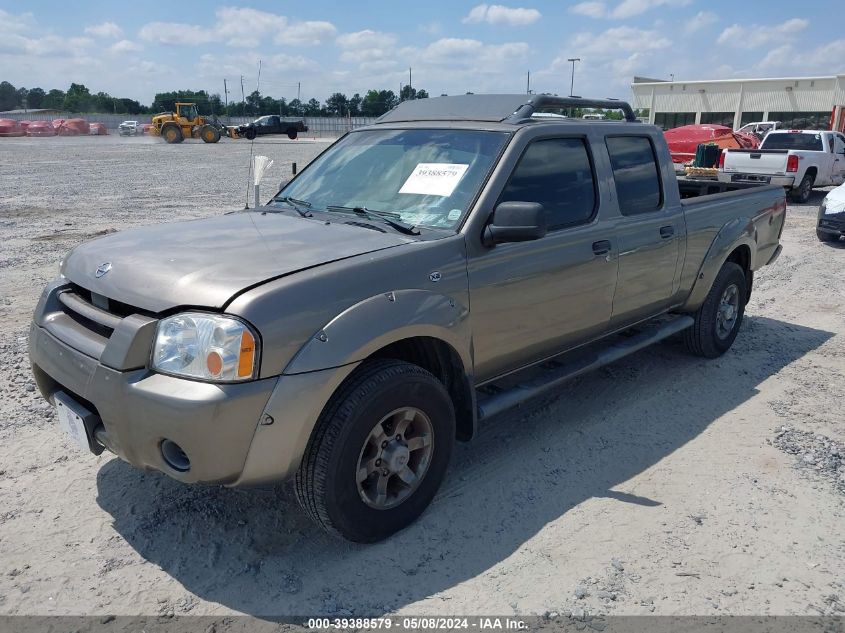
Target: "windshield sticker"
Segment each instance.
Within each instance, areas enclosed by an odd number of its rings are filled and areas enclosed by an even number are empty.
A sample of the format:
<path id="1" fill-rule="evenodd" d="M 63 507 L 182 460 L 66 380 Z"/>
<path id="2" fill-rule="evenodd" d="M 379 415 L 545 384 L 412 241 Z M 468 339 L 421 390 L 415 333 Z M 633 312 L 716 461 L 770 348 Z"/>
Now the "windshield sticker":
<path id="1" fill-rule="evenodd" d="M 462 214 L 462 210 L 460 209 L 453 209 L 449 211 L 448 215 L 448 219 L 452 221 L 458 220 Z"/>
<path id="2" fill-rule="evenodd" d="M 398 193 L 445 196 L 446 197 L 451 195 L 462 178 L 468 168 L 469 164 L 423 163 L 419 163 L 402 186 Z"/>

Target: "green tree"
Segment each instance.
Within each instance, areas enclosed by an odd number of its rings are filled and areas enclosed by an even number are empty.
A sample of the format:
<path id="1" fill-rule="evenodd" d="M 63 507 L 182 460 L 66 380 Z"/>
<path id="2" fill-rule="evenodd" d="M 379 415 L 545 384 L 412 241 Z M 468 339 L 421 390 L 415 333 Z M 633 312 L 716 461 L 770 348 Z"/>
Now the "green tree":
<path id="1" fill-rule="evenodd" d="M 30 90 L 27 97 L 28 103 L 28 107 L 31 109 L 37 109 L 42 108 L 46 94 L 44 90 L 38 87 L 37 87 Z"/>
<path id="2" fill-rule="evenodd" d="M 209 96 L 206 91 L 180 90 L 156 94 L 150 109 L 152 113 L 167 112 L 174 112 L 176 102 L 196 103 L 199 112 L 205 114 L 211 112 L 211 106 Z M 233 108 L 232 113 L 236 112 Z"/>
<path id="3" fill-rule="evenodd" d="M 349 110 L 351 116 L 360 116 L 362 112 L 361 108 L 362 108 L 363 99 L 357 92 L 349 99 Z"/>
<path id="4" fill-rule="evenodd" d="M 2 81 L 0 84 L 0 111 L 14 110 L 17 105 L 18 95 L 16 89 L 12 84 L 6 81 Z"/>
<path id="5" fill-rule="evenodd" d="M 65 98 L 65 92 L 57 89 L 51 89 L 45 97 L 42 103 L 42 108 L 55 109 L 62 109 Z"/>
<path id="6" fill-rule="evenodd" d="M 288 105 L 289 114 L 296 116 L 301 116 L 305 113 L 305 109 L 302 103 L 299 99 L 292 99 Z"/>
<path id="7" fill-rule="evenodd" d="M 87 87 L 82 84 L 72 83 L 65 96 L 63 107 L 70 112 L 89 112 L 95 104 L 95 100 L 90 93 Z"/>
<path id="8" fill-rule="evenodd" d="M 422 99 L 429 98 L 429 94 L 424 89 L 420 89 L 417 93 L 416 98 L 418 99 Z"/>
<path id="9" fill-rule="evenodd" d="M 305 105 L 305 116 L 320 116 L 323 112 L 320 102 L 314 98 L 311 98 Z"/>
<path id="10" fill-rule="evenodd" d="M 349 101 L 345 94 L 337 92 L 331 95 L 325 102 L 325 110 L 329 115 L 338 116 L 345 116 L 347 113 Z"/>
<path id="11" fill-rule="evenodd" d="M 364 98 L 361 109 L 364 116 L 380 116 L 397 105 L 398 100 L 395 94 L 390 90 L 369 90 Z"/>
<path id="12" fill-rule="evenodd" d="M 17 99 L 16 108 L 29 108 L 28 101 L 28 94 L 29 92 L 26 88 L 22 87 L 17 89 Z"/>

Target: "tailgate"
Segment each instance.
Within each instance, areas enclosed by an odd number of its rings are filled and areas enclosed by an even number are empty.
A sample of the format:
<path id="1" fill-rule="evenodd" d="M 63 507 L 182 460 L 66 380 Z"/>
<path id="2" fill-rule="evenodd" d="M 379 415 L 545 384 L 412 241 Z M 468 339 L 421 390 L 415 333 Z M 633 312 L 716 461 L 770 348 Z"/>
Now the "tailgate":
<path id="1" fill-rule="evenodd" d="M 786 170 L 788 150 L 751 150 L 729 149 L 725 155 L 724 172 L 731 173 L 745 173 L 771 175 L 784 175 Z"/>

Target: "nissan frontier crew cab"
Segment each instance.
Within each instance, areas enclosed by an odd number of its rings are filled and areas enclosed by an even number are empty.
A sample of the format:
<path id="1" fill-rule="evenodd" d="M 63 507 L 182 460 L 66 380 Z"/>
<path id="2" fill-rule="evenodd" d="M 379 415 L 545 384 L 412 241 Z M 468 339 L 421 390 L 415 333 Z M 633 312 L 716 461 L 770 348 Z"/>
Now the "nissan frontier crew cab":
<path id="1" fill-rule="evenodd" d="M 620 101 L 516 95 L 469 95 L 406 101 L 369 126 L 346 134 L 291 180 L 265 206 L 212 218 L 129 230 L 81 244 L 65 257 L 59 278 L 46 287 L 37 306 L 28 343 L 39 391 L 57 407 L 60 426 L 95 455 L 106 449 L 139 468 L 159 471 L 183 482 L 241 486 L 292 479 L 301 507 L 325 531 L 364 543 L 381 539 L 410 524 L 429 504 L 445 476 L 454 442 L 470 440 L 484 419 L 554 389 L 567 380 L 678 333 L 692 353 L 711 358 L 727 352 L 738 333 L 755 272 L 778 257 L 786 207 L 783 187 L 677 181 L 663 135 L 656 127 L 638 123 L 630 106 Z M 549 115 L 549 111 L 582 107 L 622 109 L 625 121 L 589 121 Z"/>

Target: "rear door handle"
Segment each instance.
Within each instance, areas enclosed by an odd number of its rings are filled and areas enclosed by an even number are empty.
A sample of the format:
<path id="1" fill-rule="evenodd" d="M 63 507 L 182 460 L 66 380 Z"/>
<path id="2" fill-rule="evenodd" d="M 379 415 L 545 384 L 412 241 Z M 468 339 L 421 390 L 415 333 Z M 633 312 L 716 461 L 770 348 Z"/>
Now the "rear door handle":
<path id="1" fill-rule="evenodd" d="M 674 227 L 672 225 L 660 227 L 660 234 L 661 238 L 666 239 L 671 238 L 674 234 Z"/>
<path id="2" fill-rule="evenodd" d="M 605 255 L 611 251 L 612 246 L 610 240 L 601 240 L 593 243 L 592 245 L 592 249 L 595 255 L 598 256 Z"/>

